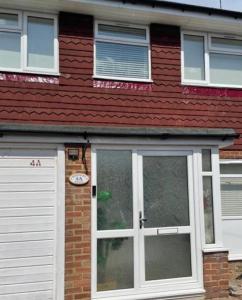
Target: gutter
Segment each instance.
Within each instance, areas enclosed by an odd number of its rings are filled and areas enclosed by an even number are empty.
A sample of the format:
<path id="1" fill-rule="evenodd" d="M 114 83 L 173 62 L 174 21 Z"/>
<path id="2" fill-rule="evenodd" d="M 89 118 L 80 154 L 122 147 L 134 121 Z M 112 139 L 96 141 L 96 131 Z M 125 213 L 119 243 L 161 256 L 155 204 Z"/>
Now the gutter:
<path id="1" fill-rule="evenodd" d="M 242 17 L 242 12 L 239 12 L 226 10 L 210 7 L 212 8 L 202 6 L 186 4 L 169 2 L 165 1 L 157 0 L 110 0 L 110 2 L 120 2 L 124 4 L 137 5 L 142 5 L 151 7 L 155 9 L 156 7 L 159 8 L 175 9 L 184 12 L 193 12 L 202 13 L 210 15 L 215 15 L 220 16 L 231 17 L 235 19 L 241 19 Z"/>
<path id="2" fill-rule="evenodd" d="M 4 124 L 0 124 L 0 136 L 3 137 L 10 134 L 19 135 L 40 135 L 56 137 L 57 136 L 72 136 L 83 137 L 85 140 L 89 137 L 108 137 L 149 138 L 157 138 L 161 139 L 178 138 L 191 138 L 196 139 L 201 138 L 220 139 L 224 141 L 228 139 L 236 139 L 240 137 L 233 129 L 223 128 L 197 128 L 155 127 L 107 127 L 67 125 L 46 125 L 28 124 L 6 123 Z"/>

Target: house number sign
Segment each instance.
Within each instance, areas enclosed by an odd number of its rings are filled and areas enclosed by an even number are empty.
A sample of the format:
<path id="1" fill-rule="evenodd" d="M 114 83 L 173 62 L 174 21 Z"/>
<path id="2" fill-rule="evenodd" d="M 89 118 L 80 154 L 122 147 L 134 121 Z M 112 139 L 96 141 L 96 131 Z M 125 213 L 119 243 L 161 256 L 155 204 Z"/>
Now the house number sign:
<path id="1" fill-rule="evenodd" d="M 69 180 L 72 184 L 80 186 L 78 185 L 84 185 L 89 182 L 89 176 L 85 174 L 81 173 L 77 173 L 72 175 L 69 177 Z"/>

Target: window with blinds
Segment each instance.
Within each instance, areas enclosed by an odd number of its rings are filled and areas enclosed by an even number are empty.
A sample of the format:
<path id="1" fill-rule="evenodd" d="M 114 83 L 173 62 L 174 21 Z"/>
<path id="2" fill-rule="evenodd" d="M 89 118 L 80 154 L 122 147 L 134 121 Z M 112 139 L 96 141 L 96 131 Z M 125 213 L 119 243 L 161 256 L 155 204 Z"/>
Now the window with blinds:
<path id="1" fill-rule="evenodd" d="M 115 79 L 136 80 L 145 81 L 150 79 L 150 70 L 149 47 L 149 36 L 147 27 L 137 26 L 125 26 L 109 24 L 97 22 L 96 24 L 95 37 L 95 72 L 94 76 L 109 79 Z"/>
<path id="2" fill-rule="evenodd" d="M 242 217 L 242 164 L 221 164 L 221 189 L 222 209 L 222 213 L 223 217 Z"/>

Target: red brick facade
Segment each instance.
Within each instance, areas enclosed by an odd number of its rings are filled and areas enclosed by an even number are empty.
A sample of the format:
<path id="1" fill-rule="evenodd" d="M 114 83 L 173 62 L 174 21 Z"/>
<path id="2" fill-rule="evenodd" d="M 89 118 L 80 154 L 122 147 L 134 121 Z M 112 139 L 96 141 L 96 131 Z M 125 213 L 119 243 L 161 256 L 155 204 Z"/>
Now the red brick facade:
<path id="1" fill-rule="evenodd" d="M 152 83 L 147 83 L 149 89 L 123 88 L 109 88 L 97 87 L 93 78 L 93 50 L 94 38 L 92 17 L 75 14 L 61 13 L 59 20 L 60 68 L 59 84 L 55 81 L 26 82 L 22 80 L 16 80 L 12 81 L 2 76 L 0 82 L 0 122 L 29 122 L 34 123 L 96 125 L 135 126 L 157 126 L 234 128 L 238 133 L 242 132 L 241 118 L 242 92 L 238 90 L 181 86 L 181 55 L 180 28 L 156 24 L 150 26 L 151 39 Z M 233 149 L 241 149 L 241 141 L 237 141 Z"/>
<path id="2" fill-rule="evenodd" d="M 204 253 L 203 257 L 204 261 L 204 285 L 206 292 L 206 299 L 216 299 L 228 298 L 229 294 L 229 269 L 228 256 L 228 252 L 222 252 L 220 253 Z"/>
<path id="3" fill-rule="evenodd" d="M 74 173 L 81 172 L 85 172 L 84 166 L 80 160 L 76 161 L 69 160 L 67 155 L 68 147 L 66 149 L 66 203 L 65 207 L 66 211 L 65 230 L 65 300 L 90 300 L 91 276 L 91 182 L 84 186 L 74 186 L 69 181 L 69 176 Z M 90 148 L 86 151 L 87 165 L 89 172 L 91 167 Z M 79 148 L 81 152 L 81 146 L 75 146 Z"/>

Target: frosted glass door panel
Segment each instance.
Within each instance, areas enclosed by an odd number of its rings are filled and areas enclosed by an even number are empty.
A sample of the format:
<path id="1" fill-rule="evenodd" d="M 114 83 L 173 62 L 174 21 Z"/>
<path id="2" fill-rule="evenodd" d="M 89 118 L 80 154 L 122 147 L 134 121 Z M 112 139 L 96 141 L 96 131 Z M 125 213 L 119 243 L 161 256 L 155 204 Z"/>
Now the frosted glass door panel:
<path id="1" fill-rule="evenodd" d="M 99 239 L 97 243 L 97 290 L 99 291 L 112 290 L 134 288 L 134 277 L 133 242 L 133 238 L 110 238 L 108 239 Z"/>
<path id="2" fill-rule="evenodd" d="M 124 151 L 120 150 L 116 151 L 108 150 L 99 150 L 97 153 L 97 230 L 109 230 L 128 229 L 133 228 L 133 199 L 132 176 L 132 155 L 131 151 Z"/>
<path id="3" fill-rule="evenodd" d="M 143 177 L 144 209 L 144 214 L 147 219 L 145 223 L 145 228 L 154 228 L 180 226 L 190 226 L 189 215 L 188 177 L 187 168 L 187 156 L 152 156 L 154 157 L 144 156 L 143 159 Z"/>
<path id="4" fill-rule="evenodd" d="M 183 234 L 181 235 L 174 235 L 152 236 L 145 236 L 145 276 L 146 280 L 156 280 L 176 278 L 184 277 L 188 277 L 192 276 L 191 255 L 190 234 Z"/>

